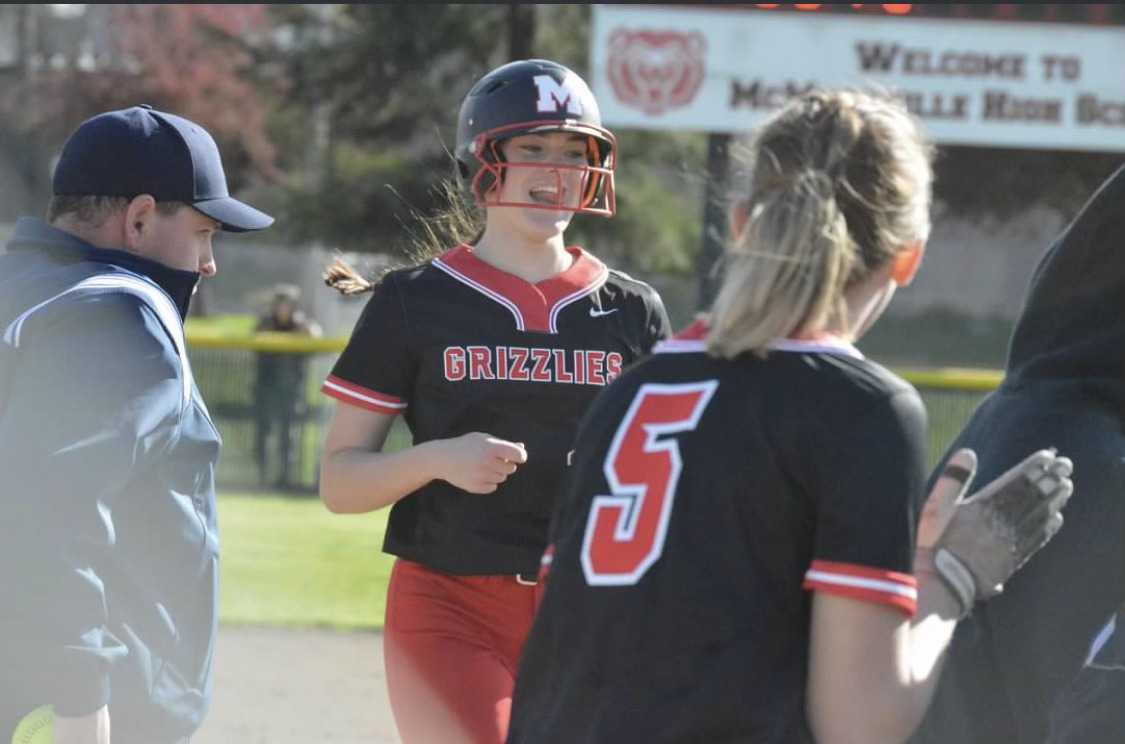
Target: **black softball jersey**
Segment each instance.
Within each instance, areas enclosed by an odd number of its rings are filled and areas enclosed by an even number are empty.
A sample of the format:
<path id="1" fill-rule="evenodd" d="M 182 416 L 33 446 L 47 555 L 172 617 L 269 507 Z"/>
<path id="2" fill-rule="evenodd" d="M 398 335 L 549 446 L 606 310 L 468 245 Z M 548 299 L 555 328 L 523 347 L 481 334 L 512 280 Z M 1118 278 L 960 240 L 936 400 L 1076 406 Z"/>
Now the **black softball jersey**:
<path id="1" fill-rule="evenodd" d="M 912 570 L 916 526 L 925 474 L 925 410 L 915 389 L 844 343 L 779 342 L 765 359 L 749 354 L 722 361 L 705 353 L 699 327 L 663 344 L 598 398 L 580 427 L 571 476 L 552 525 L 545 595 L 522 657 L 513 702 L 509 743 L 620 742 L 793 744 L 812 741 L 804 714 L 812 592 L 827 592 L 883 605 L 911 616 L 916 610 L 917 592 Z"/>
<path id="2" fill-rule="evenodd" d="M 433 481 L 393 505 L 383 550 L 440 571 L 457 575 L 536 574 L 546 543 L 547 528 L 580 417 L 598 392 L 669 333 L 669 323 L 659 295 L 648 285 L 609 268 L 578 246 L 567 249 L 575 259 L 565 272 L 534 284 L 485 263 L 463 244 L 420 266 L 390 273 L 381 282 L 359 320 L 347 346 L 323 386 L 323 392 L 348 404 L 387 414 L 403 414 L 416 444 L 478 432 L 525 444 L 529 459 L 492 494 L 469 494 L 442 480 Z"/>

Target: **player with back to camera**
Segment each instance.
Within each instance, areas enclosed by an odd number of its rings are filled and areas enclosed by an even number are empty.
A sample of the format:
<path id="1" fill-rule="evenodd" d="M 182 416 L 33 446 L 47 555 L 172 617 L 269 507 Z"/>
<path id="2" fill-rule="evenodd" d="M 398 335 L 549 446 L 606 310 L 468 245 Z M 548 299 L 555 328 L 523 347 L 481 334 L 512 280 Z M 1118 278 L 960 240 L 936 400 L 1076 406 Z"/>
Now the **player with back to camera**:
<path id="1" fill-rule="evenodd" d="M 794 100 L 762 127 L 754 143 L 751 191 L 736 215 L 722 286 L 712 313 L 627 372 L 597 399 L 580 426 L 571 475 L 552 524 L 544 598 L 521 662 L 514 698 L 509 743 L 614 742 L 890 743 L 905 740 L 923 712 L 955 624 L 978 600 L 995 594 L 1012 572 L 1062 525 L 1060 510 L 1070 494 L 1070 462 L 1049 450 L 1038 451 L 968 501 L 960 500 L 975 472 L 975 454 L 965 449 L 953 459 L 920 513 L 925 477 L 926 423 L 922 401 L 912 386 L 863 356 L 853 344 L 879 317 L 896 288 L 914 278 L 929 230 L 931 151 L 916 123 L 897 102 L 856 92 L 816 92 Z"/>
<path id="2" fill-rule="evenodd" d="M 649 286 L 610 269 L 588 252 L 564 243 L 563 233 L 575 213 L 614 214 L 615 139 L 601 124 L 596 102 L 586 84 L 568 68 L 542 59 L 499 66 L 474 85 L 461 105 L 455 153 L 460 174 L 485 216 L 484 229 L 424 264 L 388 273 L 378 284 L 323 392 L 340 400 L 327 435 L 319 492 L 333 512 L 368 512 L 393 504 L 383 549 L 397 556 L 388 591 L 384 645 L 388 688 L 395 719 L 404 742 L 503 742 L 516 666 L 539 597 L 537 575 L 551 513 L 579 417 L 595 394 L 667 334 L 669 324 L 659 297 Z M 397 452 L 382 452 L 392 421 L 401 413 L 413 434 L 413 446 Z M 363 279 L 339 270 L 329 279 L 344 288 L 363 287 Z"/>

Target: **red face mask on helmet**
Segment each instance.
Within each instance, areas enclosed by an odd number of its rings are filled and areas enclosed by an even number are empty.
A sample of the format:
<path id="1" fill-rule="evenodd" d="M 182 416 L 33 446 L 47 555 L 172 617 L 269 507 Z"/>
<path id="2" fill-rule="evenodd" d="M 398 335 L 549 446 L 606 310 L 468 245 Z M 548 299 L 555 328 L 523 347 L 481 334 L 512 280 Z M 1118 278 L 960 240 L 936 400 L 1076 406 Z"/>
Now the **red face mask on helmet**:
<path id="1" fill-rule="evenodd" d="M 490 72 L 472 87 L 461 106 L 455 152 L 459 173 L 464 183 L 482 206 L 507 206 L 568 211 L 612 216 L 615 212 L 614 177 L 616 142 L 614 136 L 602 126 L 596 100 L 585 82 L 567 67 L 545 60 L 528 60 L 509 63 Z M 578 134 L 586 138 L 586 163 L 580 165 L 508 162 L 501 151 L 500 142 L 521 135 L 556 131 Z M 499 186 L 510 168 L 533 168 L 553 171 L 556 179 L 557 203 L 513 201 L 500 201 Z M 564 199 L 563 178 L 567 172 L 578 172 L 580 188 L 576 199 Z"/>

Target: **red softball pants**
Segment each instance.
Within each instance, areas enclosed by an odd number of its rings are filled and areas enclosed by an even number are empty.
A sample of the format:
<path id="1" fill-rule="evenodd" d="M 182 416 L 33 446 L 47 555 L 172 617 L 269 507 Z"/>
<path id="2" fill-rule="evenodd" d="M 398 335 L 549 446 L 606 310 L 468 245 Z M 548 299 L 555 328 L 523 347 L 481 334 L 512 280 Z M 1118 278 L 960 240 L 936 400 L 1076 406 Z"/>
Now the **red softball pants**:
<path id="1" fill-rule="evenodd" d="M 388 590 L 384 636 L 385 669 L 391 706 L 403 744 L 503 744 L 507 736 L 513 688 L 520 655 L 532 623 L 543 585 L 528 586 L 515 576 L 457 576 L 444 574 L 399 558 L 393 567 Z"/>

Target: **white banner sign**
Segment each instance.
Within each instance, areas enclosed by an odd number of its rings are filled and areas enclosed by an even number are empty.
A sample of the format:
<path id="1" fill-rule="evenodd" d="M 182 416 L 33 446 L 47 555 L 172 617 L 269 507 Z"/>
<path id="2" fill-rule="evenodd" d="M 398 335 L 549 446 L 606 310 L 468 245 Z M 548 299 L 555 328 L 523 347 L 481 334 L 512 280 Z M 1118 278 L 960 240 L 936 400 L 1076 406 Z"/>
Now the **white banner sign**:
<path id="1" fill-rule="evenodd" d="M 936 141 L 951 144 L 1110 151 L 1125 150 L 1125 28 L 1042 23 L 927 19 L 868 15 L 811 14 L 783 11 L 631 5 L 594 5 L 591 45 L 592 84 L 606 124 L 625 127 L 736 132 L 752 129 L 789 97 L 814 87 L 880 87 L 902 97 Z"/>

